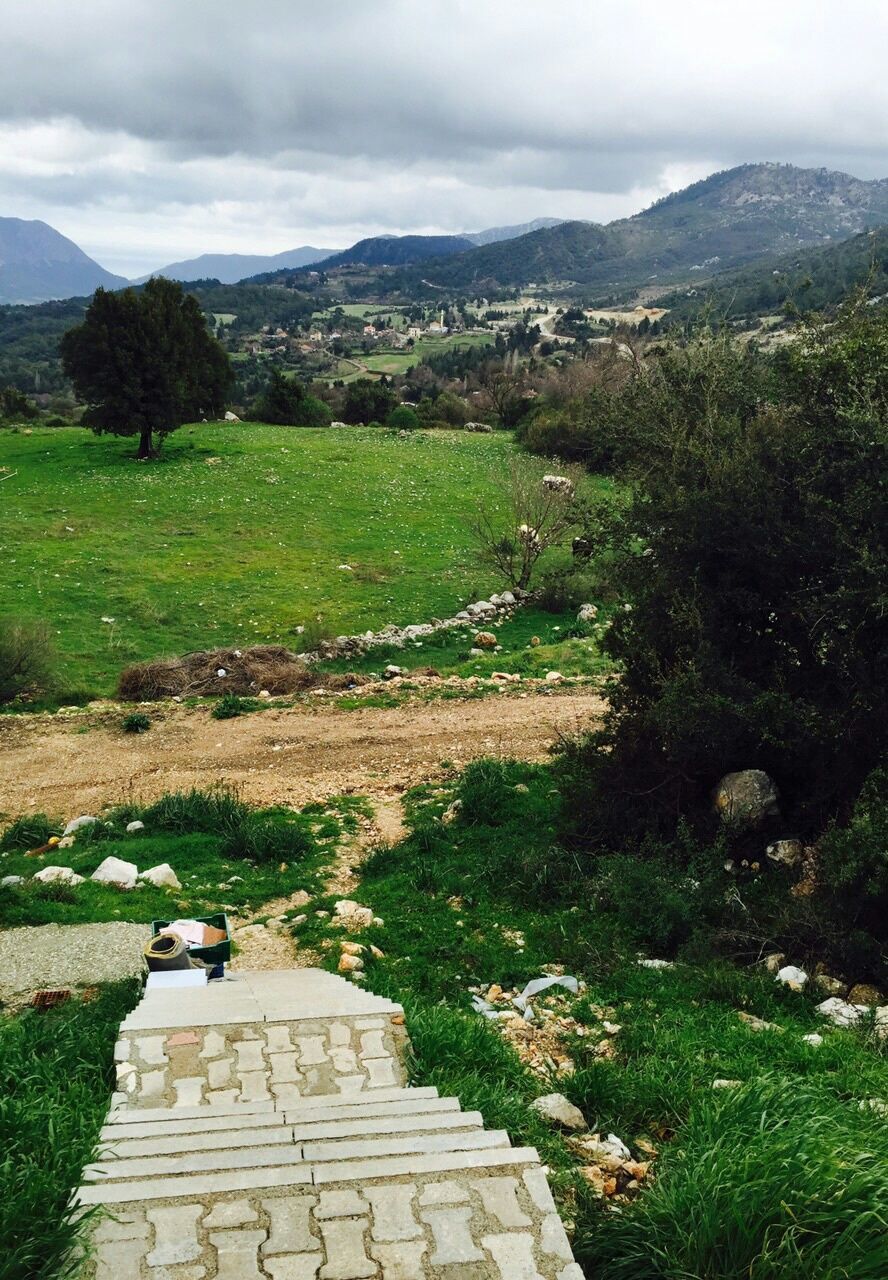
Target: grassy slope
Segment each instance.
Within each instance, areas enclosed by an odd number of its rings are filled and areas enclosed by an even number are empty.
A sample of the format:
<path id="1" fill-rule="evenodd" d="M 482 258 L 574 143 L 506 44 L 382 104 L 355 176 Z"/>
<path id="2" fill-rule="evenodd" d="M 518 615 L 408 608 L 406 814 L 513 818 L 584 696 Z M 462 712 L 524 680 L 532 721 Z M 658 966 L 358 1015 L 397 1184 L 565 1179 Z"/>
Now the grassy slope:
<path id="1" fill-rule="evenodd" d="M 16 1017 L 0 1016 L 0 1135 L 3 1153 L 0 1162 L 0 1280 L 47 1280 L 70 1271 L 61 1267 L 75 1237 L 68 1206 L 71 1188 L 78 1185 L 82 1168 L 89 1158 L 107 1107 L 113 1080 L 112 1059 L 117 1027 L 137 998 L 135 982 L 105 988 L 96 1000 L 86 1004 L 74 1000 L 48 1013 L 28 1011 Z"/>
<path id="2" fill-rule="evenodd" d="M 424 788 L 407 799 L 414 833 L 404 844 L 370 858 L 357 896 L 385 920 L 367 933 L 386 955 L 368 964 L 368 987 L 405 1002 L 414 1051 L 413 1080 L 460 1096 L 465 1107 L 483 1109 L 488 1125 L 506 1127 L 515 1142 L 536 1144 L 552 1170 L 563 1214 L 577 1223 L 576 1244 L 588 1276 L 680 1280 L 805 1280 L 809 1275 L 875 1280 L 888 1265 L 888 1134 L 883 1117 L 860 1102 L 888 1096 L 886 1046 L 830 1027 L 813 1011 L 819 996 L 790 993 L 761 969 L 747 970 L 705 955 L 701 937 L 689 962 L 658 972 L 637 966 L 637 951 L 658 952 L 663 890 L 603 890 L 554 844 L 551 773 L 542 766 L 475 764 L 454 787 Z M 491 1026 L 468 1009 L 470 985 L 521 985 L 555 962 L 589 984 L 571 1012 L 588 1034 L 566 1043 L 577 1070 L 547 1081 L 532 1076 Z M 576 1173 L 580 1158 L 527 1107 L 534 1095 L 560 1090 L 583 1109 L 592 1130 L 618 1134 L 641 1160 L 647 1158 L 637 1141 L 652 1141 L 660 1152 L 655 1175 L 633 1205 L 601 1203 Z M 596 1056 L 603 1006 L 619 1028 L 612 1058 Z M 330 939 L 330 967 L 339 953 L 332 930 L 312 917 L 298 935 L 319 945 Z M 458 822 L 444 828 L 436 820 L 458 787 L 464 806 Z M 776 1023 L 783 1031 L 752 1032 L 736 1015 L 742 1009 Z M 801 1037 L 816 1030 L 825 1036 L 821 1048 L 809 1047 Z M 717 1078 L 738 1080 L 740 1088 L 712 1090 Z"/>
<path id="3" fill-rule="evenodd" d="M 67 430 L 0 435 L 0 464 L 17 473 L 0 490 L 0 553 L 7 567 L 0 583 L 0 613 L 44 618 L 56 632 L 66 682 L 96 692 L 110 692 L 120 668 L 133 660 L 216 645 L 298 641 L 294 628 L 318 618 L 335 633 L 444 616 L 477 594 L 495 589 L 493 578 L 480 570 L 466 522 L 480 499 L 493 501 L 513 448 L 509 437 L 435 432 L 400 439 L 393 433 L 356 429 L 346 432 L 213 424 L 183 428 L 168 440 L 163 461 L 145 466 L 132 461 L 132 442 Z"/>

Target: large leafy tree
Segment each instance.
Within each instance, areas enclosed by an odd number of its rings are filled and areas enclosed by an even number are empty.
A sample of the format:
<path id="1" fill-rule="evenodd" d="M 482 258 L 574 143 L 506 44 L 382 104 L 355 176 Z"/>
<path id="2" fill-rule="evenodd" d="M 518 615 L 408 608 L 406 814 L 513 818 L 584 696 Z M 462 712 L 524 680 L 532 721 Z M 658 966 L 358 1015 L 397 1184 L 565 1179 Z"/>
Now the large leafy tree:
<path id="1" fill-rule="evenodd" d="M 233 378 L 227 355 L 210 332 L 196 298 L 185 293 L 177 282 L 152 278 L 139 293 L 131 289 L 120 292 L 97 290 L 81 324 L 65 332 L 61 344 L 62 363 L 78 397 L 88 405 L 83 421 L 96 432 L 139 437 L 138 458 L 153 457 L 155 437 L 164 437 L 185 422 L 220 413 Z"/>

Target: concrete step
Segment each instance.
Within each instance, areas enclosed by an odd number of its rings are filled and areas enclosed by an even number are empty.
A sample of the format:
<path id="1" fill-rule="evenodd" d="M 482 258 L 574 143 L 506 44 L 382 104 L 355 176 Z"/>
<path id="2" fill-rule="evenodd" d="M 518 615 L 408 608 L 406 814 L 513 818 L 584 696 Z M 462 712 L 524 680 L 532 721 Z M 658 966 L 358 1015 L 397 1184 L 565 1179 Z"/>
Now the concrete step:
<path id="1" fill-rule="evenodd" d="M 80 1206 L 123 1204 L 157 1200 L 177 1200 L 236 1191 L 253 1191 L 272 1187 L 322 1185 L 415 1177 L 426 1174 L 455 1173 L 465 1170 L 482 1171 L 504 1167 L 516 1170 L 540 1164 L 538 1153 L 532 1148 L 495 1148 L 477 1150 L 417 1153 L 411 1155 L 337 1161 L 315 1164 L 304 1161 L 290 1164 L 232 1169 L 216 1173 L 195 1173 L 175 1178 L 173 1186 L 164 1178 L 93 1183 L 80 1186 L 74 1201 Z"/>
<path id="2" fill-rule="evenodd" d="M 408 1156 L 412 1153 L 435 1153 L 509 1147 L 509 1140 L 504 1131 L 488 1131 L 479 1129 L 397 1137 L 382 1136 L 358 1140 L 343 1137 L 338 1140 L 296 1144 L 290 1135 L 282 1145 L 230 1147 L 224 1149 L 128 1158 L 103 1159 L 87 1166 L 82 1173 L 86 1182 L 115 1181 L 155 1177 L 174 1179 L 180 1175 L 218 1171 L 221 1165 L 228 1170 L 277 1166 L 301 1162 L 366 1160 L 392 1156 Z"/>

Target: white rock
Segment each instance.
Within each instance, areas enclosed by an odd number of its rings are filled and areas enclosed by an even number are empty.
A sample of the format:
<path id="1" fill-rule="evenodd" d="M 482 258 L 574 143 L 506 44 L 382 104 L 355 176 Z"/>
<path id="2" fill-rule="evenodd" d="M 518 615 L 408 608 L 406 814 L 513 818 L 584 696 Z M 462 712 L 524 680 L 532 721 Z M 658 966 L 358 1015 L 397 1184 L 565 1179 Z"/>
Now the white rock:
<path id="1" fill-rule="evenodd" d="M 225 422 L 239 422 L 241 421 L 239 417 L 230 410 L 225 412 L 224 417 Z"/>
<path id="2" fill-rule="evenodd" d="M 34 880 L 44 883 L 61 883 L 75 885 L 83 882 L 84 877 L 76 873 L 69 867 L 50 865 L 35 874 Z"/>
<path id="3" fill-rule="evenodd" d="M 772 861 L 791 867 L 801 862 L 804 856 L 804 847 L 801 841 L 794 839 L 782 839 L 766 847 L 766 856 Z"/>
<path id="4" fill-rule="evenodd" d="M 785 985 L 789 986 L 792 990 L 801 991 L 808 981 L 808 976 L 806 972 L 796 966 L 789 965 L 780 969 L 775 976 L 775 980 Z"/>
<path id="5" fill-rule="evenodd" d="M 617 1169 L 626 1160 L 631 1159 L 631 1154 L 625 1144 L 615 1135 L 611 1133 L 604 1139 L 583 1143 L 583 1150 L 590 1156 L 592 1161 L 612 1171 Z"/>
<path id="6" fill-rule="evenodd" d="M 579 608 L 577 615 L 577 621 L 580 623 L 588 623 L 593 621 L 597 618 L 598 610 L 594 604 L 586 603 Z"/>
<path id="7" fill-rule="evenodd" d="M 738 1088 L 742 1082 L 734 1079 L 718 1078 L 712 1081 L 712 1089 Z"/>
<path id="8" fill-rule="evenodd" d="M 127 833 L 131 834 L 145 829 L 145 824 L 140 820 L 134 820 L 126 825 L 125 829 Z"/>
<path id="9" fill-rule="evenodd" d="M 563 1095 L 558 1093 L 554 1093 L 537 1098 L 530 1104 L 530 1108 L 552 1123 L 567 1129 L 580 1130 L 589 1128 L 582 1112 Z"/>
<path id="10" fill-rule="evenodd" d="M 16 875 L 8 875 L 0 879 L 0 887 L 8 887 L 23 883 L 24 877 Z"/>
<path id="11" fill-rule="evenodd" d="M 136 885 L 139 873 L 136 865 L 109 855 L 89 878 L 95 882 L 111 884 L 126 889 L 133 889 Z"/>
<path id="12" fill-rule="evenodd" d="M 508 590 L 500 594 L 500 605 L 510 607 L 516 605 L 516 598 L 511 591 Z"/>
<path id="13" fill-rule="evenodd" d="M 95 824 L 98 820 L 95 816 L 87 815 L 83 815 L 68 822 L 64 830 L 63 835 L 65 837 L 72 835 L 84 827 Z"/>
<path id="14" fill-rule="evenodd" d="M 673 962 L 661 959 L 656 959 L 640 958 L 637 962 L 639 966 L 651 969 L 658 970 L 671 969 L 673 966 Z"/>
<path id="15" fill-rule="evenodd" d="M 157 887 L 175 889 L 181 889 L 181 884 L 172 867 L 167 863 L 157 865 L 138 874 L 138 880 L 146 881 Z"/>
<path id="16" fill-rule="evenodd" d="M 820 1047 L 823 1043 L 823 1037 L 818 1033 L 809 1033 L 802 1037 L 803 1041 L 804 1042 L 813 1047 Z"/>
<path id="17" fill-rule="evenodd" d="M 563 674 L 557 671 L 548 671 L 545 678 L 547 684 L 557 684 L 563 681 Z"/>
<path id="18" fill-rule="evenodd" d="M 351 900 L 339 900 L 334 905 L 334 916 L 349 927 L 367 927 L 373 923 L 373 913 L 371 909 Z"/>
<path id="19" fill-rule="evenodd" d="M 859 1005 L 853 1005 L 837 997 L 831 997 L 816 1006 L 816 1011 L 840 1027 L 852 1027 L 867 1010 L 867 1006 Z"/>

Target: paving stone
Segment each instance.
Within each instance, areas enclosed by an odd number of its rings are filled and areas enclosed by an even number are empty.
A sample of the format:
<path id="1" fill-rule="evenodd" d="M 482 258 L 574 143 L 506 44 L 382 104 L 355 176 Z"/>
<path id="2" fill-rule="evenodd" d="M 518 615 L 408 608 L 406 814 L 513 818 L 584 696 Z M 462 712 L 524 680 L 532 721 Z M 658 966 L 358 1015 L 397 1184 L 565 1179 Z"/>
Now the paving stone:
<path id="1" fill-rule="evenodd" d="M 301 1095 L 299 1086 L 295 1083 L 272 1083 L 270 1087 L 272 1092 L 279 1107 L 289 1107 L 301 1101 Z"/>
<path id="2" fill-rule="evenodd" d="M 375 1277 L 379 1274 L 376 1262 L 365 1253 L 364 1234 L 367 1224 L 367 1218 L 337 1218 L 323 1220 L 320 1224 L 327 1260 L 320 1272 L 320 1280 L 358 1280 L 363 1277 Z"/>
<path id="3" fill-rule="evenodd" d="M 131 1051 L 131 1043 L 129 1039 L 125 1038 L 121 1038 L 116 1041 L 114 1051 L 114 1062 L 122 1062 L 129 1059 Z"/>
<path id="4" fill-rule="evenodd" d="M 445 1204 L 465 1203 L 470 1201 L 470 1196 L 466 1188 L 453 1181 L 426 1184 L 420 1195 L 419 1202 L 421 1206 L 433 1206 Z"/>
<path id="5" fill-rule="evenodd" d="M 556 1206 L 544 1171 L 539 1168 L 526 1170 L 523 1174 L 523 1180 L 534 1203 L 544 1213 L 556 1212 Z"/>
<path id="6" fill-rule="evenodd" d="M 166 1075 L 164 1070 L 144 1072 L 141 1077 L 139 1094 L 139 1098 L 151 1098 L 162 1097 L 165 1091 Z"/>
<path id="7" fill-rule="evenodd" d="M 116 1214 L 100 1219 L 95 1229 L 92 1237 L 97 1243 L 117 1241 L 147 1240 L 150 1234 L 150 1228 L 143 1213 L 139 1211 L 128 1212 L 119 1210 Z"/>
<path id="8" fill-rule="evenodd" d="M 350 1047 L 351 1043 L 351 1027 L 346 1023 L 334 1022 L 329 1025 L 329 1039 L 331 1047 Z"/>
<path id="9" fill-rule="evenodd" d="M 492 1255 L 503 1280 L 546 1280 L 537 1267 L 533 1254 L 534 1236 L 529 1233 L 510 1233 L 499 1235 L 485 1235 L 480 1242 Z"/>
<path id="10" fill-rule="evenodd" d="M 356 1019 L 354 1025 L 356 1029 L 360 1031 L 380 1029 L 385 1027 L 386 1023 L 382 1018 L 376 1017 L 365 1017 Z"/>
<path id="11" fill-rule="evenodd" d="M 361 1075 L 341 1075 L 336 1077 L 336 1085 L 342 1094 L 354 1094 L 362 1091 L 366 1082 L 365 1076 Z"/>
<path id="12" fill-rule="evenodd" d="M 361 1033 L 361 1046 L 360 1055 L 362 1059 L 369 1058 L 381 1058 L 390 1056 L 384 1045 L 384 1030 L 372 1030 Z"/>
<path id="13" fill-rule="evenodd" d="M 194 1031 L 189 1030 L 177 1032 L 166 1038 L 166 1048 L 177 1047 L 199 1044 L 201 1043 L 201 1037 Z"/>
<path id="14" fill-rule="evenodd" d="M 413 1215 L 412 1202 L 417 1190 L 416 1184 L 402 1184 L 387 1187 L 379 1186 L 365 1188 L 363 1194 L 370 1203 L 373 1215 L 372 1237 L 376 1241 L 384 1242 L 410 1240 L 422 1235 L 422 1228 Z"/>
<path id="15" fill-rule="evenodd" d="M 227 1058 L 216 1058 L 207 1062 L 207 1075 L 209 1087 L 214 1090 L 222 1089 L 230 1083 L 231 1075 L 232 1059 Z"/>
<path id="16" fill-rule="evenodd" d="M 479 1193 L 486 1215 L 496 1218 L 504 1229 L 532 1227 L 532 1221 L 522 1210 L 517 1198 L 518 1180 L 514 1177 L 490 1177 L 474 1181 L 471 1185 Z"/>
<path id="17" fill-rule="evenodd" d="M 205 1081 L 203 1077 L 184 1077 L 173 1081 L 172 1086 L 176 1094 L 175 1107 L 193 1107 L 201 1103 Z"/>
<path id="18" fill-rule="evenodd" d="M 266 1027 L 265 1032 L 268 1052 L 271 1054 L 291 1051 L 293 1047 L 289 1028 L 283 1024 L 273 1024 Z"/>
<path id="19" fill-rule="evenodd" d="M 100 1243 L 96 1246 L 96 1261 L 95 1280 L 121 1280 L 121 1276 L 139 1276 L 141 1269 L 141 1261 L 144 1256 L 146 1245 L 144 1240 L 119 1240 Z"/>
<path id="20" fill-rule="evenodd" d="M 337 1047 L 330 1050 L 330 1059 L 336 1072 L 345 1074 L 358 1072 L 358 1060 L 355 1051 L 349 1048 Z"/>
<path id="21" fill-rule="evenodd" d="M 298 1082 L 301 1078 L 301 1073 L 297 1067 L 296 1060 L 296 1051 L 269 1053 L 269 1060 L 271 1065 L 272 1081 L 276 1083 L 291 1083 Z"/>
<path id="22" fill-rule="evenodd" d="M 423 1257 L 428 1247 L 425 1241 L 415 1241 L 383 1244 L 371 1244 L 370 1252 L 373 1257 L 382 1267 L 384 1280 L 420 1280 L 424 1276 Z"/>
<path id="23" fill-rule="evenodd" d="M 272 1221 L 268 1239 L 262 1246 L 262 1255 L 309 1252 L 319 1247 L 319 1239 L 311 1233 L 310 1226 L 311 1212 L 317 1202 L 315 1197 L 307 1195 L 267 1199 L 260 1202 Z"/>
<path id="24" fill-rule="evenodd" d="M 206 1033 L 204 1037 L 203 1046 L 200 1052 L 199 1057 L 206 1059 L 211 1059 L 222 1055 L 226 1050 L 226 1044 L 225 1037 L 219 1033 L 213 1030 Z"/>
<path id="25" fill-rule="evenodd" d="M 465 1263 L 483 1260 L 484 1255 L 473 1242 L 471 1228 L 472 1211 L 470 1207 L 452 1207 L 426 1210 L 419 1215 L 432 1228 L 435 1244 L 435 1250 L 430 1259 L 433 1266 L 442 1266 L 457 1263 Z"/>
<path id="26" fill-rule="evenodd" d="M 161 1036 L 137 1037 L 135 1043 L 138 1054 L 142 1061 L 149 1065 L 162 1065 L 168 1063 L 169 1059 L 165 1051 L 165 1037 Z"/>
<path id="27" fill-rule="evenodd" d="M 314 1216 L 319 1220 L 331 1218 L 350 1217 L 367 1213 L 367 1205 L 361 1198 L 355 1190 L 337 1190 L 321 1191 L 320 1200 Z"/>
<path id="28" fill-rule="evenodd" d="M 208 1195 L 233 1191 L 251 1191 L 262 1188 L 310 1184 L 313 1175 L 307 1165 L 298 1163 L 283 1166 L 233 1170 L 215 1173 L 201 1173 L 175 1178 L 175 1194 L 182 1197 Z M 96 1185 L 84 1185 L 77 1190 L 76 1197 L 80 1205 L 87 1206 L 96 1204 L 109 1205 L 170 1198 L 171 1190 L 169 1179 L 140 1181 L 106 1182 Z"/>
<path id="29" fill-rule="evenodd" d="M 234 1047 L 237 1057 L 237 1068 L 238 1074 L 257 1072 L 264 1072 L 266 1066 L 263 1055 L 261 1042 L 257 1040 L 247 1040 L 234 1043 Z"/>
<path id="30" fill-rule="evenodd" d="M 576 1262 L 572 1262 L 558 1273 L 558 1280 L 585 1280 L 584 1274 L 580 1267 Z"/>
<path id="31" fill-rule="evenodd" d="M 554 1255 L 562 1260 L 572 1260 L 572 1250 L 563 1223 L 556 1211 L 545 1216 L 540 1227 L 540 1241 L 543 1252 Z"/>
<path id="32" fill-rule="evenodd" d="M 196 1260 L 202 1252 L 197 1233 L 197 1222 L 203 1207 L 199 1204 L 178 1204 L 173 1206 L 148 1208 L 145 1215 L 155 1228 L 155 1243 L 153 1251 L 148 1254 L 147 1261 L 150 1266 L 164 1265 Z"/>
<path id="33" fill-rule="evenodd" d="M 203 1220 L 202 1227 L 207 1230 L 241 1226 L 258 1221 L 258 1213 L 251 1205 L 249 1199 L 240 1199 L 233 1201 L 220 1201 L 216 1203 L 210 1213 Z"/>
<path id="34" fill-rule="evenodd" d="M 264 1260 L 264 1267 L 273 1280 L 315 1280 L 324 1256 L 320 1253 L 306 1253 L 282 1257 L 272 1257 Z"/>
<path id="35" fill-rule="evenodd" d="M 319 1065 L 325 1063 L 327 1059 L 325 1048 L 325 1037 L 317 1035 L 315 1036 L 302 1036 L 296 1037 L 296 1043 L 299 1049 L 301 1066 Z"/>
<path id="36" fill-rule="evenodd" d="M 382 1087 L 389 1087 L 397 1084 L 397 1078 L 394 1061 L 389 1057 L 377 1059 L 368 1059 L 364 1063 L 369 1075 L 368 1087 L 372 1089 Z"/>
<path id="37" fill-rule="evenodd" d="M 180 1264 L 171 1268 L 165 1267 L 151 1268 L 151 1280 L 204 1280 L 207 1274 L 206 1268 L 202 1265 L 196 1264 L 190 1264 L 184 1265 Z M 116 1280 L 125 1280 L 120 1275 Z"/>
<path id="38" fill-rule="evenodd" d="M 239 1072 L 241 1088 L 240 1097 L 242 1101 L 253 1102 L 268 1099 L 270 1095 L 266 1086 L 266 1076 L 264 1071 Z"/>
<path id="39" fill-rule="evenodd" d="M 210 1105 L 220 1108 L 236 1103 L 240 1095 L 240 1089 L 231 1088 L 233 1089 L 216 1090 L 210 1091 L 207 1096 L 207 1100 Z"/>
<path id="40" fill-rule="evenodd" d="M 263 1280 L 262 1273 L 259 1269 L 257 1251 L 266 1238 L 265 1230 L 232 1230 L 213 1233 L 209 1236 L 210 1243 L 217 1249 L 217 1280 Z"/>

